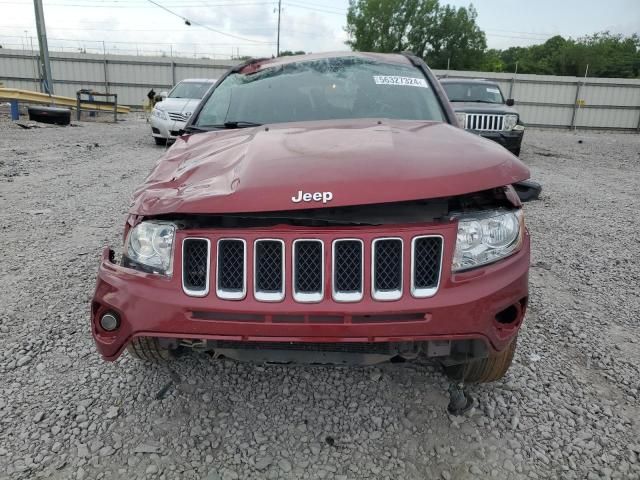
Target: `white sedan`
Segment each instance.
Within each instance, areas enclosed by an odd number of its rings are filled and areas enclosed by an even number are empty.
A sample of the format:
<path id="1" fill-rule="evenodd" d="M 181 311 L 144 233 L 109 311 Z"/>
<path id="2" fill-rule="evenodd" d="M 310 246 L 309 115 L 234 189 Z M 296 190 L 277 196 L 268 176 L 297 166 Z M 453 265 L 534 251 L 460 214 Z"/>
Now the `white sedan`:
<path id="1" fill-rule="evenodd" d="M 204 95 L 215 83 L 217 79 L 185 79 L 175 85 L 166 98 L 155 105 L 151 113 L 151 121 L 152 135 L 157 145 L 163 145 L 179 136 L 179 131 L 184 128 L 187 121 Z"/>

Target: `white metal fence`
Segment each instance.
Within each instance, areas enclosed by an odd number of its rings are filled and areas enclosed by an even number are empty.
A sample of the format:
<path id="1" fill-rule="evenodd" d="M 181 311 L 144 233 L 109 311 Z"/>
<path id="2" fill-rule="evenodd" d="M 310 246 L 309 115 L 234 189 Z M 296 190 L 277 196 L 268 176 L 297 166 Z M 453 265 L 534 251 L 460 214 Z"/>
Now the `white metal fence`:
<path id="1" fill-rule="evenodd" d="M 233 60 L 213 60 L 161 57 L 152 57 L 51 52 L 50 56 L 54 90 L 54 94 L 75 97 L 77 90 L 84 88 L 118 94 L 118 103 L 131 106 L 142 105 L 146 100 L 146 94 L 152 88 L 157 92 L 170 89 L 177 82 L 186 78 L 219 78 L 229 67 L 239 63 Z M 37 54 L 33 54 L 20 50 L 10 50 L 0 49 L 0 81 L 7 87 L 40 91 Z"/>
<path id="2" fill-rule="evenodd" d="M 436 75 L 443 77 L 486 78 L 498 81 L 506 97 L 515 99 L 517 107 L 525 124 L 535 126 L 591 128 L 605 129 L 640 130 L 640 79 L 589 78 L 543 75 L 516 75 L 508 73 L 497 73 L 435 70 Z M 118 94 L 119 103 L 127 105 L 141 105 L 145 101 L 147 92 L 152 88 L 157 92 L 168 89 L 183 78 L 218 78 L 229 67 L 237 64 L 238 60 L 214 60 L 160 57 L 151 57 L 52 52 L 51 57 L 55 93 L 73 97 L 78 89 L 86 88 Z M 37 54 L 23 51 L 0 49 L 0 81 L 8 87 L 39 90 Z"/>
<path id="3" fill-rule="evenodd" d="M 505 96 L 516 100 L 516 106 L 525 124 L 533 126 L 590 128 L 603 129 L 640 130 L 640 79 L 590 78 L 563 76 L 478 72 L 433 70 L 435 74 L 442 78 L 481 78 L 494 80 L 499 84 Z"/>

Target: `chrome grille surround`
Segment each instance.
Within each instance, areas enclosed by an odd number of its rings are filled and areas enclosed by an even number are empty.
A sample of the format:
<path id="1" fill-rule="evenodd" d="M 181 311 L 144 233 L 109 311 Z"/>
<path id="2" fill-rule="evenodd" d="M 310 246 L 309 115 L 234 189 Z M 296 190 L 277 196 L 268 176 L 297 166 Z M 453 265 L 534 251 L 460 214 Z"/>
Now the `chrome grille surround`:
<path id="1" fill-rule="evenodd" d="M 364 243 L 361 239 L 355 238 L 342 238 L 333 240 L 332 245 L 332 297 L 335 302 L 357 302 L 363 299 L 364 291 Z M 360 244 L 360 288 L 348 291 L 346 290 L 339 290 L 336 285 L 337 284 L 336 277 L 338 271 L 336 263 L 337 254 L 336 253 L 336 247 L 342 242 L 355 242 Z"/>
<path id="2" fill-rule="evenodd" d="M 256 300 L 267 302 L 278 302 L 283 300 L 285 296 L 286 285 L 285 270 L 285 245 L 283 240 L 271 238 L 263 238 L 254 240 L 253 265 L 253 273 L 254 296 Z M 268 243 L 276 243 L 280 245 L 280 289 L 270 289 L 260 290 L 258 287 L 259 279 L 259 275 L 263 276 L 263 272 L 257 270 L 262 267 L 258 264 L 262 259 L 258 258 L 258 250 L 262 244 Z M 271 272 L 271 276 L 277 272 Z M 269 258 L 268 260 L 273 260 Z"/>
<path id="3" fill-rule="evenodd" d="M 170 119 L 174 121 L 185 122 L 187 121 L 189 117 L 181 113 L 173 112 L 167 112 L 168 115 Z"/>
<path id="4" fill-rule="evenodd" d="M 324 242 L 318 239 L 297 239 L 293 241 L 292 254 L 292 266 L 293 270 L 292 279 L 292 290 L 294 299 L 299 302 L 304 303 L 312 303 L 321 301 L 324 297 L 325 273 L 325 259 Z M 319 290 L 299 289 L 299 283 L 301 271 L 299 269 L 299 263 L 303 260 L 299 260 L 301 256 L 297 248 L 308 243 L 320 244 L 320 286 Z"/>
<path id="5" fill-rule="evenodd" d="M 217 246 L 216 251 L 217 255 L 216 268 L 216 294 L 219 298 L 227 300 L 241 300 L 245 298 L 247 289 L 247 249 L 246 240 L 239 238 L 220 238 L 217 242 Z M 222 267 L 221 259 L 224 260 L 221 254 L 222 249 L 221 246 L 226 242 L 241 242 L 243 250 L 242 271 L 242 289 L 235 289 L 222 288 L 220 285 L 221 281 L 220 274 Z"/>
<path id="6" fill-rule="evenodd" d="M 465 113 L 465 123 L 464 128 L 468 130 L 481 131 L 503 131 L 504 127 L 504 114 L 492 114 L 478 113 L 480 114 Z"/>
<path id="7" fill-rule="evenodd" d="M 371 264 L 371 292 L 373 299 L 381 301 L 391 301 L 401 299 L 403 292 L 403 281 L 404 267 L 403 262 L 404 258 L 404 247 L 403 240 L 398 237 L 383 237 L 374 239 L 372 243 Z M 379 288 L 377 277 L 383 274 L 387 275 L 387 271 L 383 272 L 378 272 L 378 267 L 383 268 L 382 262 L 393 262 L 393 259 L 389 260 L 388 256 L 395 254 L 393 253 L 387 253 L 387 257 L 383 257 L 378 258 L 378 253 L 381 253 L 383 248 L 387 248 L 386 245 L 391 245 L 391 242 L 400 244 L 399 272 L 397 288 Z M 386 279 L 384 283 L 388 282 Z"/>
<path id="8" fill-rule="evenodd" d="M 444 248 L 444 238 L 440 235 L 422 235 L 414 237 L 411 242 L 411 295 L 416 298 L 426 298 L 434 296 L 437 292 L 439 288 L 442 274 L 442 264 Z M 416 244 L 423 239 L 440 239 L 439 249 L 437 279 L 434 286 L 426 287 L 416 286 L 416 275 L 417 271 L 416 264 L 417 259 L 416 250 Z"/>
<path id="9" fill-rule="evenodd" d="M 194 297 L 205 297 L 209 292 L 210 274 L 211 244 L 210 240 L 206 238 L 196 237 L 189 237 L 184 240 L 182 244 L 182 287 L 185 294 Z M 202 289 L 191 288 L 188 284 L 189 269 L 185 268 L 186 263 L 192 259 L 185 256 L 185 251 L 188 246 L 188 242 L 197 242 L 205 242 L 207 247 L 206 256 L 206 269 L 204 275 L 205 282 Z"/>
<path id="10" fill-rule="evenodd" d="M 364 298 L 365 284 L 365 253 L 371 254 L 366 266 L 371 268 L 369 285 L 371 298 L 376 301 L 393 301 L 410 294 L 414 298 L 427 298 L 436 295 L 441 282 L 445 238 L 439 233 L 412 236 L 372 238 L 366 241 L 360 238 L 303 237 L 292 239 L 291 243 L 275 238 L 261 238 L 217 237 L 213 254 L 210 239 L 201 237 L 185 237 L 182 242 L 182 288 L 186 295 L 194 297 L 206 297 L 210 290 L 210 282 L 215 281 L 215 293 L 218 299 L 236 301 L 246 299 L 249 288 L 253 290 L 254 299 L 261 302 L 278 302 L 286 298 L 286 289 L 291 288 L 292 299 L 299 303 L 316 303 L 331 299 L 336 302 L 359 302 Z M 287 272 L 285 263 L 288 255 L 293 267 Z M 406 268 L 410 268 L 410 275 L 405 274 Z M 331 296 L 325 291 L 331 288 Z M 206 243 L 206 255 L 203 251 Z M 251 269 L 248 262 L 253 262 Z M 331 251 L 327 252 L 330 243 Z"/>

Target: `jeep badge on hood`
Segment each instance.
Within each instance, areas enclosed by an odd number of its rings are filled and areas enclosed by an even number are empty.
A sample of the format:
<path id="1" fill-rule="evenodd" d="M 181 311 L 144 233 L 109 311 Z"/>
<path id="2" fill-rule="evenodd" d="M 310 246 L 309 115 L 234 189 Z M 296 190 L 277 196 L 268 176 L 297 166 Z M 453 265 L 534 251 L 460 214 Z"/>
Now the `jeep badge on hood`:
<path id="1" fill-rule="evenodd" d="M 333 192 L 322 192 L 306 193 L 299 189 L 296 196 L 291 197 L 292 202 L 297 203 L 302 201 L 306 202 L 315 201 L 322 201 L 322 203 L 326 203 L 332 200 L 333 196 Z"/>

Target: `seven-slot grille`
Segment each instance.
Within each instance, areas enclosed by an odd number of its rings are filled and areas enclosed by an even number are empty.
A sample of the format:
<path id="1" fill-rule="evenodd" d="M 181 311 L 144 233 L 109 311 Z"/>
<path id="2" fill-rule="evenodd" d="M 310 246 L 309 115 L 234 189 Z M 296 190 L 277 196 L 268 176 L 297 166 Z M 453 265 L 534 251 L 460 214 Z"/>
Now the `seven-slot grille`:
<path id="1" fill-rule="evenodd" d="M 504 123 L 504 115 L 498 114 L 473 114 L 467 113 L 465 116 L 465 129 L 480 131 L 502 131 Z"/>
<path id="2" fill-rule="evenodd" d="M 206 239 L 186 238 L 183 243 L 183 290 L 190 296 L 205 296 L 209 289 L 210 268 L 215 268 L 215 292 L 218 297 L 225 300 L 242 300 L 247 294 L 247 271 L 252 273 L 254 299 L 261 301 L 282 301 L 289 282 L 294 300 L 300 302 L 319 302 L 325 298 L 325 284 L 330 284 L 332 300 L 340 302 L 357 302 L 364 297 L 365 253 L 365 244 L 362 240 L 345 238 L 331 241 L 316 239 L 298 239 L 285 248 L 284 240 L 277 239 L 256 239 L 253 244 L 252 258 L 248 258 L 247 245 L 245 239 L 225 238 L 217 240 L 216 258 L 210 262 L 210 242 Z M 439 287 L 442 261 L 443 239 L 438 235 L 416 236 L 410 241 L 400 238 L 376 238 L 371 243 L 371 297 L 380 301 L 400 299 L 405 292 L 404 277 L 404 265 L 411 264 L 410 289 L 412 296 L 422 298 L 434 295 Z M 285 258 L 292 258 L 291 279 L 286 277 Z M 325 272 L 330 272 L 329 281 L 325 280 Z M 324 260 L 330 263 L 328 270 Z M 330 253 L 324 248 L 330 246 Z M 252 264 L 251 271 L 247 266 Z"/>

